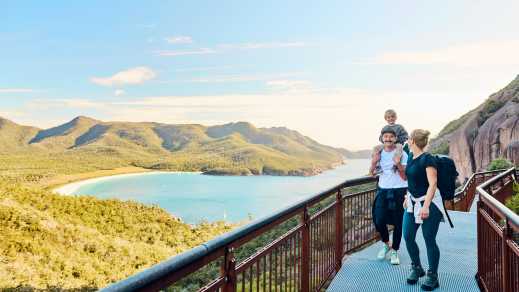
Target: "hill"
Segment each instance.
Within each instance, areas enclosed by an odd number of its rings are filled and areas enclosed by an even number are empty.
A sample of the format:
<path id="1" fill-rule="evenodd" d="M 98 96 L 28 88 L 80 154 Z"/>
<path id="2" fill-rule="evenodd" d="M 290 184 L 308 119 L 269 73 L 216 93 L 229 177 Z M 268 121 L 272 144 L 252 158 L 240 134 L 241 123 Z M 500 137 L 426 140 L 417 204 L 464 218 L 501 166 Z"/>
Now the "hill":
<path id="1" fill-rule="evenodd" d="M 447 154 L 453 158 L 456 163 L 462 180 L 469 177 L 472 173 L 486 169 L 491 161 L 498 158 L 504 158 L 514 162 L 517 166 L 519 162 L 519 75 L 514 80 L 501 90 L 489 96 L 487 100 L 479 106 L 463 115 L 459 119 L 452 121 L 446 125 L 435 139 L 431 141 L 430 148 L 432 152 Z"/>
<path id="2" fill-rule="evenodd" d="M 42 129 L 20 125 L 5 119 L 0 119 L 0 174 L 31 182 L 44 184 L 56 176 L 133 166 L 148 169 L 190 171 L 202 171 L 208 174 L 233 175 L 313 175 L 343 162 L 345 155 L 351 153 L 318 143 L 314 140 L 295 131 L 282 127 L 258 128 L 248 122 L 240 122 L 208 127 L 196 124 L 175 125 L 149 122 L 105 122 L 83 116 L 79 116 L 68 122 L 48 129 Z"/>
<path id="3" fill-rule="evenodd" d="M 96 290 L 114 281 L 122 279 L 169 257 L 195 246 L 229 230 L 233 227 L 222 222 L 192 226 L 179 221 L 160 208 L 132 202 L 124 202 L 117 200 L 101 200 L 91 197 L 60 196 L 45 190 L 25 187 L 0 179 L 0 290 L 24 287 L 23 292 L 38 289 L 59 291 L 69 289 Z"/>

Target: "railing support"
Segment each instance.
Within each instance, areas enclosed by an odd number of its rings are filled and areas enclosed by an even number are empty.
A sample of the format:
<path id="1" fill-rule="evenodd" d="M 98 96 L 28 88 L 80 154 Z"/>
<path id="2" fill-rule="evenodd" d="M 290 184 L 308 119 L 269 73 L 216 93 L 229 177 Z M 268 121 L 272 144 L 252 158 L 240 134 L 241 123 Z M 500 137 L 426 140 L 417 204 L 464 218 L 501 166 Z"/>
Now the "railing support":
<path id="1" fill-rule="evenodd" d="M 221 269 L 221 273 L 225 280 L 225 283 L 222 290 L 224 292 L 236 292 L 236 282 L 237 284 L 236 277 L 236 260 L 234 256 L 234 248 L 228 246 L 225 251 L 223 263 Z"/>
<path id="2" fill-rule="evenodd" d="M 336 229 L 335 232 L 335 252 L 336 256 L 335 271 L 338 273 L 342 265 L 342 259 L 344 247 L 344 225 L 343 214 L 344 212 L 342 196 L 341 192 L 341 188 L 339 188 L 336 195 L 335 216 Z"/>
<path id="3" fill-rule="evenodd" d="M 309 267 L 310 259 L 310 224 L 309 220 L 308 207 L 305 205 L 301 219 L 303 227 L 302 230 L 302 251 L 301 274 L 301 292 L 309 292 L 310 274 L 310 265 Z"/>
<path id="4" fill-rule="evenodd" d="M 477 260 L 478 258 L 477 265 L 476 280 L 477 280 L 480 290 L 484 290 L 482 288 L 482 283 L 481 274 L 483 265 L 482 264 L 482 260 L 481 260 L 483 255 L 482 252 L 482 232 L 481 211 L 483 204 L 481 200 L 478 200 L 477 203 L 476 213 L 477 235 L 476 233 L 477 239 Z"/>
<path id="5" fill-rule="evenodd" d="M 502 242 L 502 266 L 503 284 L 502 286 L 504 290 L 504 292 L 512 292 L 512 290 L 510 286 L 510 273 L 509 269 L 510 263 L 510 259 L 507 252 L 508 248 L 508 242 L 511 238 L 511 230 L 509 226 L 508 220 L 509 219 L 505 218 L 504 223 Z"/>

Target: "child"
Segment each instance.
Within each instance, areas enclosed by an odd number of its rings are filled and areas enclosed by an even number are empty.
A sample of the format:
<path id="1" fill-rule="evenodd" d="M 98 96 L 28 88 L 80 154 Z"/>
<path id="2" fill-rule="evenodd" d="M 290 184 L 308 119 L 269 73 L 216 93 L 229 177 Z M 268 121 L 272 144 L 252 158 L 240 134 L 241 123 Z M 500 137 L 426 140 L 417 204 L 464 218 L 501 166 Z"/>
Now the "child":
<path id="1" fill-rule="evenodd" d="M 385 111 L 384 118 L 388 124 L 387 126 L 391 127 L 396 133 L 396 155 L 401 157 L 403 149 L 403 145 L 408 139 L 408 134 L 404 127 L 400 124 L 396 124 L 397 115 L 395 111 L 391 109 Z M 383 148 L 384 141 L 382 139 L 382 133 L 379 137 L 379 141 L 382 143 L 374 147 L 372 154 L 372 158 L 370 170 L 370 174 L 374 175 L 380 172 L 380 164 L 379 166 L 380 158 L 380 153 Z"/>

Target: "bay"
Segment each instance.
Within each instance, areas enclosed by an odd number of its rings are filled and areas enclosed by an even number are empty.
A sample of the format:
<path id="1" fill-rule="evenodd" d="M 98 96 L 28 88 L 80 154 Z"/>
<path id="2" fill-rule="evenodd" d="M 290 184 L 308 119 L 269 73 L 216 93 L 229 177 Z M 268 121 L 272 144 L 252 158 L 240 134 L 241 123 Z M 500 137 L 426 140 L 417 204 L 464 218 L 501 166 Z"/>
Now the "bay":
<path id="1" fill-rule="evenodd" d="M 319 192 L 330 188 L 348 179 L 365 175 L 369 166 L 369 160 L 365 159 L 348 160 L 346 164 L 316 176 L 306 177 L 280 176 L 212 176 L 195 173 L 172 173 L 162 172 L 149 174 L 115 177 L 84 184 L 72 193 L 76 195 L 92 195 L 101 199 L 114 198 L 125 200 L 132 200 L 149 205 L 158 205 L 173 215 L 181 218 L 184 222 L 194 224 L 203 221 L 212 221 L 223 220 L 231 222 L 238 222 L 246 220 L 259 218 Z"/>

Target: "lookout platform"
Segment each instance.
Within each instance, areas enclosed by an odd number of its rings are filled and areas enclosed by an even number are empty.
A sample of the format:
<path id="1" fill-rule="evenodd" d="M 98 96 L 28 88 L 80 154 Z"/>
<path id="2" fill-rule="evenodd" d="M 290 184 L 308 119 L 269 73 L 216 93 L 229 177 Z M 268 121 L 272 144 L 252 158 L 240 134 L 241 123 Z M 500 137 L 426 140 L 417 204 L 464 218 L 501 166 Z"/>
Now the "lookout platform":
<path id="1" fill-rule="evenodd" d="M 480 291 L 475 277 L 477 270 L 477 236 L 476 213 L 470 213 L 450 211 L 449 213 L 455 228 L 450 228 L 448 222 L 442 223 L 438 232 L 437 241 L 441 253 L 439 271 L 439 277 L 440 287 L 434 291 L 462 291 L 467 292 Z M 349 256 L 344 262 L 342 267 L 333 280 L 327 291 L 335 292 L 350 291 L 421 291 L 420 286 L 424 277 L 415 285 L 407 285 L 406 279 L 410 271 L 411 262 L 406 249 L 405 241 L 403 239 L 399 253 L 401 264 L 397 266 L 391 265 L 388 260 L 380 261 L 375 258 L 381 246 L 379 242 Z M 420 254 L 423 267 L 427 270 L 427 260 L 425 244 L 420 229 L 417 234 L 417 243 L 420 248 Z"/>

